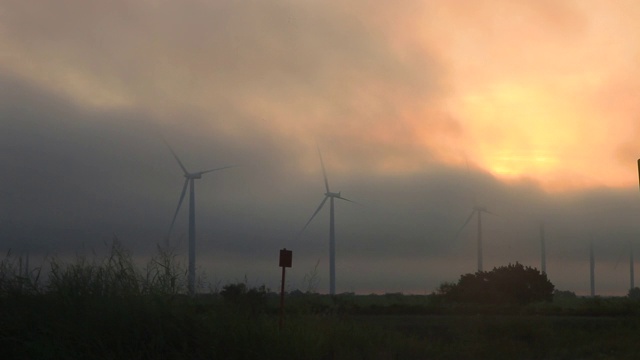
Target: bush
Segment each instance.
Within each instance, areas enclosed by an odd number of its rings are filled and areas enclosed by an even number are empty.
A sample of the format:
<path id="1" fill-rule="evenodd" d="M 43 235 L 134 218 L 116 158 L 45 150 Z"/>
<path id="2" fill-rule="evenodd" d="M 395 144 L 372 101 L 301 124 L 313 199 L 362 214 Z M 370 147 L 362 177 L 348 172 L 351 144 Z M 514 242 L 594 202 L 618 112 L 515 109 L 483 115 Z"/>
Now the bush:
<path id="1" fill-rule="evenodd" d="M 553 300 L 554 285 L 548 280 L 547 276 L 536 269 L 531 267 L 526 267 L 521 264 L 517 263 L 493 269 L 489 272 L 481 271 L 471 274 L 462 275 L 457 283 L 443 283 L 438 290 L 438 295 L 446 301 L 464 303 L 497 304 L 511 304 L 522 305 L 533 302 Z"/>
<path id="2" fill-rule="evenodd" d="M 629 299 L 633 299 L 637 300 L 640 299 L 640 289 L 639 287 L 635 287 L 631 289 L 630 289 L 627 296 L 628 296 Z"/>
<path id="3" fill-rule="evenodd" d="M 253 314 L 265 312 L 267 308 L 267 299 L 269 291 L 264 285 L 257 288 L 248 289 L 245 283 L 237 283 L 235 284 L 229 284 L 225 285 L 220 293 L 225 303 L 239 308 L 244 311 L 248 311 Z"/>

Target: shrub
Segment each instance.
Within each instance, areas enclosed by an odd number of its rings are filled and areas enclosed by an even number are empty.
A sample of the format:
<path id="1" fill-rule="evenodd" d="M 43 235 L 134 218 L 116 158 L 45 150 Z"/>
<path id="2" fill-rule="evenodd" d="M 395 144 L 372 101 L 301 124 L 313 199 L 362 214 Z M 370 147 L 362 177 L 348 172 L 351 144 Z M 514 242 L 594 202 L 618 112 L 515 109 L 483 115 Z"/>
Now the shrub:
<path id="1" fill-rule="evenodd" d="M 635 287 L 631 289 L 630 289 L 627 296 L 628 296 L 628 298 L 637 300 L 640 299 L 640 289 L 639 287 Z"/>
<path id="2" fill-rule="evenodd" d="M 243 310 L 248 310 L 251 314 L 260 313 L 266 311 L 267 305 L 267 299 L 269 291 L 264 285 L 257 288 L 248 289 L 245 283 L 237 283 L 235 284 L 229 284 L 225 285 L 220 293 L 224 302 L 228 304 L 239 308 Z"/>
<path id="3" fill-rule="evenodd" d="M 471 274 L 462 275 L 457 283 L 445 283 L 440 286 L 438 293 L 445 301 L 467 303 L 496 304 L 515 304 L 520 305 L 540 301 L 551 301 L 553 297 L 554 285 L 548 280 L 547 276 L 536 269 L 531 267 L 526 267 L 521 264 L 517 263 L 493 269 L 489 272 L 481 271 Z"/>

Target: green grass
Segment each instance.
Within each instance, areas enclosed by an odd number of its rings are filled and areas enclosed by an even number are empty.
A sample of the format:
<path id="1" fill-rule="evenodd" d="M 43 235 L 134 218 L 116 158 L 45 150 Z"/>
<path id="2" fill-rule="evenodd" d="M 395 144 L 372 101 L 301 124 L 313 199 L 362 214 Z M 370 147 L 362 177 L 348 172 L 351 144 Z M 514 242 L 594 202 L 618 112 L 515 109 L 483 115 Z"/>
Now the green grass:
<path id="1" fill-rule="evenodd" d="M 219 293 L 202 294 L 192 297 L 184 295 L 186 272 L 171 253 L 160 248 L 157 255 L 142 269 L 135 267 L 128 252 L 115 241 L 104 259 L 78 257 L 72 264 L 51 259 L 48 269 L 35 269 L 29 274 L 20 274 L 18 260 L 9 253 L 0 263 L 0 346 L 4 358 L 60 359 L 69 358 L 98 359 L 409 359 L 634 359 L 640 351 L 640 302 L 626 298 L 576 298 L 519 306 L 501 306 L 442 303 L 437 297 L 395 294 L 377 295 L 338 295 L 300 294 L 286 297 L 286 317 L 283 329 L 278 328 L 278 296 L 263 288 L 248 289 L 245 284 L 229 284 Z"/>

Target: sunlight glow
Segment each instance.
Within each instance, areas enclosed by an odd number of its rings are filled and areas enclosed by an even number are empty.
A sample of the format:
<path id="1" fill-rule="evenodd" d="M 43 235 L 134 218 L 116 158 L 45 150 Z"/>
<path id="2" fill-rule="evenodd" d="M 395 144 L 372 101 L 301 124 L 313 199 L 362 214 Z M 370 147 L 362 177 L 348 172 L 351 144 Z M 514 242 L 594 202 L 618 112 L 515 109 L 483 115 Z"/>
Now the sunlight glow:
<path id="1" fill-rule="evenodd" d="M 565 79 L 564 83 L 559 81 L 554 86 L 534 81 L 516 83 L 512 82 L 499 83 L 462 97 L 459 114 L 468 129 L 469 147 L 474 149 L 472 161 L 496 176 L 505 180 L 524 178 L 534 179 L 549 190 L 556 190 L 603 185 L 620 185 L 620 178 L 614 178 L 619 172 L 611 168 L 606 169 L 609 178 L 604 178 L 602 170 L 595 172 L 592 168 L 593 161 L 603 157 L 607 149 L 607 123 L 599 120 L 596 115 L 580 105 L 583 101 L 580 87 L 595 80 L 589 75 L 583 83 L 574 77 Z M 612 168 L 615 164 L 603 162 Z M 580 174 L 578 182 L 575 174 Z M 567 172 L 567 168 L 571 168 L 571 173 Z"/>

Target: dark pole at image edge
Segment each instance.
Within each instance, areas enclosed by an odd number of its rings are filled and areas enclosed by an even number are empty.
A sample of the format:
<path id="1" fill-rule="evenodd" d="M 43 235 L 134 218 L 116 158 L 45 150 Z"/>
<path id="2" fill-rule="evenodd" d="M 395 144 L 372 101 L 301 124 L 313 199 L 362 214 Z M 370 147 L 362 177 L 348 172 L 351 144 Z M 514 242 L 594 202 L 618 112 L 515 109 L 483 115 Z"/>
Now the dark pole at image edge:
<path id="1" fill-rule="evenodd" d="M 634 263 L 633 248 L 633 244 L 634 243 L 630 242 L 630 252 L 629 259 L 630 257 L 629 263 L 630 261 L 630 290 L 634 289 L 635 286 L 634 281 Z M 638 171 L 639 187 L 640 185 L 640 159 L 638 159 L 637 162 Z"/>

